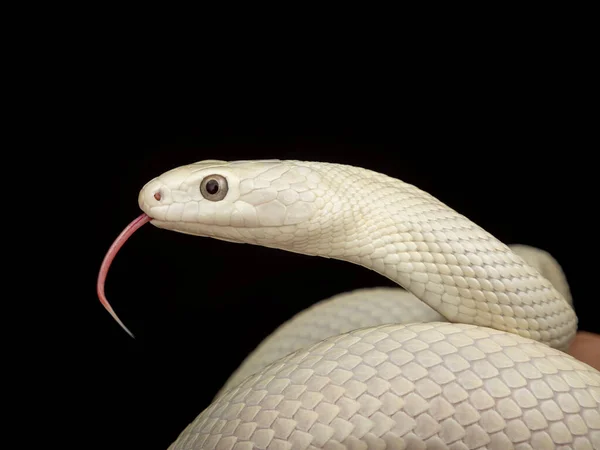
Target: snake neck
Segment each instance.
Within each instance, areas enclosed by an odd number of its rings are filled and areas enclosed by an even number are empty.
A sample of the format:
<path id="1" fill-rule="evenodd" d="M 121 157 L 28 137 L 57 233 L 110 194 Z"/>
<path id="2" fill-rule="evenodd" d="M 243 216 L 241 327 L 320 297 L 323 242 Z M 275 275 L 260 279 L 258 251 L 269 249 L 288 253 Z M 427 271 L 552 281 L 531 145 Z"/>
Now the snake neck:
<path id="1" fill-rule="evenodd" d="M 576 333 L 577 319 L 571 307 L 547 279 L 492 235 L 432 196 L 414 186 L 380 174 L 370 177 L 363 172 L 354 176 L 350 171 L 334 186 L 328 204 L 332 205 L 314 218 L 304 231 L 305 239 L 295 239 L 274 246 L 301 253 L 343 260 L 369 268 L 393 280 L 451 321 L 479 325 L 513 333 L 542 342 L 559 349 L 566 349 Z"/>

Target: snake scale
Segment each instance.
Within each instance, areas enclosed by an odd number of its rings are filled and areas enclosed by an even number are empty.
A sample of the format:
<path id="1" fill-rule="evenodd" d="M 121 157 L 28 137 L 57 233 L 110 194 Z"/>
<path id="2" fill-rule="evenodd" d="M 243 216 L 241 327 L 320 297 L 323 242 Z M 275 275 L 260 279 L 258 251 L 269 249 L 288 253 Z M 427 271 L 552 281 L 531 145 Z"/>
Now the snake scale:
<path id="1" fill-rule="evenodd" d="M 343 449 L 600 449 L 600 372 L 565 353 L 577 330 L 577 321 L 565 283 L 551 281 L 534 250 L 507 246 L 467 218 L 416 186 L 368 169 L 335 163 L 269 160 L 227 162 L 208 160 L 172 169 L 148 182 L 140 192 L 138 201 L 143 214 L 124 230 L 106 255 L 98 280 L 98 296 L 115 319 L 119 320 L 104 296 L 104 284 L 110 263 L 127 238 L 144 223 L 187 234 L 268 247 L 351 262 L 377 272 L 398 284 L 402 289 L 364 289 L 318 303 L 280 327 L 248 357 L 207 408 L 184 429 L 169 449 L 268 450 Z"/>

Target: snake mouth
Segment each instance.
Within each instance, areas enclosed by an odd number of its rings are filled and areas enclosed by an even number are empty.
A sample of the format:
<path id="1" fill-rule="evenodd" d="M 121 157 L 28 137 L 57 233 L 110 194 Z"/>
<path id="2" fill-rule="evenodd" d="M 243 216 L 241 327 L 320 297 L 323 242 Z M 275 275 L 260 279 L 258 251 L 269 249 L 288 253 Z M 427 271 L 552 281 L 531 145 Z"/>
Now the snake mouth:
<path id="1" fill-rule="evenodd" d="M 133 234 L 136 230 L 153 219 L 145 213 L 143 213 L 135 219 L 128 225 L 124 229 L 115 240 L 107 252 L 101 265 L 97 281 L 97 294 L 101 303 L 119 325 L 133 338 L 136 338 L 123 323 L 114 311 L 107 299 L 105 293 L 105 284 L 108 271 L 117 253 L 124 244 Z"/>

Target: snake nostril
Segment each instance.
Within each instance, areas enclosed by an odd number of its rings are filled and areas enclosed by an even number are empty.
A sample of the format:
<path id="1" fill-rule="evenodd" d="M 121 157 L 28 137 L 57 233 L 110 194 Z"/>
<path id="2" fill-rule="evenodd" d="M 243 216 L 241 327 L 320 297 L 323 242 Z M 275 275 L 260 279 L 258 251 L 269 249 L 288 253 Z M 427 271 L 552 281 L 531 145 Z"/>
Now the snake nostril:
<path id="1" fill-rule="evenodd" d="M 154 198 L 158 201 L 162 200 L 161 199 L 161 194 L 160 192 L 156 192 L 155 194 L 154 192 Z"/>

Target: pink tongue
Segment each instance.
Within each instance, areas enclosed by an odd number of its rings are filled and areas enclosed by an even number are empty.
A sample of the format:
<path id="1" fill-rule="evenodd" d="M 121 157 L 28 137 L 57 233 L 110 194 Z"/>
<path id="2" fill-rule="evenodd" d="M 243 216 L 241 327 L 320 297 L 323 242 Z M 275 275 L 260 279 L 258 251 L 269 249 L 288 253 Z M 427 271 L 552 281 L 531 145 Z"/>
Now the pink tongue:
<path id="1" fill-rule="evenodd" d="M 105 308 L 117 322 L 130 336 L 134 338 L 134 336 L 127 328 L 118 317 L 110 305 L 106 298 L 104 289 L 106 277 L 111 264 L 119 250 L 132 234 L 143 225 L 152 219 L 144 213 L 131 222 L 121 233 L 112 244 L 103 260 L 99 273 L 97 283 L 97 293 L 100 301 Z"/>

